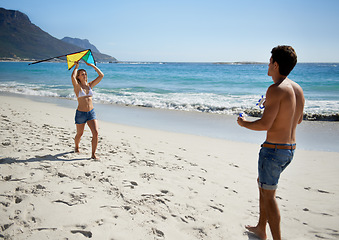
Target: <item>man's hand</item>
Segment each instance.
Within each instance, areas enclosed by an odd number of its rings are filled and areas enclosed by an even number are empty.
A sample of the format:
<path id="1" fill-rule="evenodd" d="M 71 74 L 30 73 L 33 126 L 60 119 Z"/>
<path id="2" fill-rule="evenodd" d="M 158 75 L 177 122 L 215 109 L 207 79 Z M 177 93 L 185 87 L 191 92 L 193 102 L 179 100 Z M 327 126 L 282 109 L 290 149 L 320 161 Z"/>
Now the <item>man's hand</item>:
<path id="1" fill-rule="evenodd" d="M 237 123 L 242 127 L 244 127 L 244 123 L 245 119 L 242 115 L 242 117 L 239 116 L 237 120 Z"/>

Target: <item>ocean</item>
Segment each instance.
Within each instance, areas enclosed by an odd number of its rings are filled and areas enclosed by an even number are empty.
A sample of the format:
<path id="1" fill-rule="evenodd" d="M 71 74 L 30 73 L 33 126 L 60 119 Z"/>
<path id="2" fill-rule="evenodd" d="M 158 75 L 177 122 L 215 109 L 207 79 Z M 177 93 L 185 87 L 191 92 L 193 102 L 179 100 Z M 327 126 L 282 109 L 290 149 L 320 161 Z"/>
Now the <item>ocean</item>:
<path id="1" fill-rule="evenodd" d="M 139 62 L 128 62 L 124 63 L 98 63 L 97 65 L 105 75 L 101 83 L 94 88 L 95 94 L 93 100 L 98 103 L 133 106 L 160 109 L 169 109 L 194 112 L 206 112 L 216 114 L 236 115 L 242 112 L 255 116 L 261 112 L 256 104 L 272 82 L 271 78 L 267 74 L 268 64 L 243 64 L 239 63 L 229 64 L 199 63 L 161 63 Z M 53 98 L 76 99 L 70 77 L 72 70 L 68 71 L 66 63 L 47 62 L 31 65 L 26 62 L 0 62 L 0 91 Z M 339 63 L 299 63 L 288 77 L 300 84 L 303 89 L 306 100 L 305 109 L 306 118 L 310 120 L 339 120 Z M 87 69 L 89 81 L 96 77 L 96 71 L 82 63 L 79 67 Z"/>

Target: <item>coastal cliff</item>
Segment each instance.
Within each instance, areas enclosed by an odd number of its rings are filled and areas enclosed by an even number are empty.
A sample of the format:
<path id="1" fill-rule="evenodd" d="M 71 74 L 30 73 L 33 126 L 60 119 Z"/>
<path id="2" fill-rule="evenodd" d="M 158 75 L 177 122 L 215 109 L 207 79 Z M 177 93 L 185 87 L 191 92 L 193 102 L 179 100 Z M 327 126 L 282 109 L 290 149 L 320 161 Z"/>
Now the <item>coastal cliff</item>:
<path id="1" fill-rule="evenodd" d="M 30 21 L 29 17 L 25 14 L 19 11 L 11 10 L 7 10 L 3 8 L 0 8 L 0 59 L 5 60 L 35 60 L 52 57 L 65 54 L 71 52 L 79 51 L 85 49 L 80 46 L 75 45 L 58 39 L 52 36 L 48 33 L 44 31 Z M 96 60 L 100 62 L 117 62 L 115 58 L 97 51 L 93 51 L 93 54 Z"/>

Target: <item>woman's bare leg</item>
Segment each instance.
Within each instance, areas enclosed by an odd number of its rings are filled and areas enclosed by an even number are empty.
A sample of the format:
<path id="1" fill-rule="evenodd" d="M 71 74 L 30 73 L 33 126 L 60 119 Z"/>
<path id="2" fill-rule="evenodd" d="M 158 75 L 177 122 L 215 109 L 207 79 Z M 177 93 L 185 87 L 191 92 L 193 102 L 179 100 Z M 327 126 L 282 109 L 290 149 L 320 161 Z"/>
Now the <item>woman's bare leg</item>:
<path id="1" fill-rule="evenodd" d="M 96 119 L 95 119 L 87 122 L 88 125 L 92 133 L 92 154 L 91 158 L 94 159 L 98 159 L 95 153 L 97 148 L 98 142 L 98 124 Z"/>
<path id="2" fill-rule="evenodd" d="M 77 152 L 78 154 L 79 150 L 79 146 L 80 140 L 83 134 L 85 126 L 85 124 L 76 124 L 77 131 L 76 135 L 74 139 L 75 143 L 75 152 Z"/>

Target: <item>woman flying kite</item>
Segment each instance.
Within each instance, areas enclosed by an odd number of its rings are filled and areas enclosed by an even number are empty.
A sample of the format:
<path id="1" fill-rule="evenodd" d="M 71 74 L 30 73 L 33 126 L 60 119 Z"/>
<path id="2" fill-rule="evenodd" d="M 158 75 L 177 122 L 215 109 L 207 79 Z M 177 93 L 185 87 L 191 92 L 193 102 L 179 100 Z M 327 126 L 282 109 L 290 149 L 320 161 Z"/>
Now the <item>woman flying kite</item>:
<path id="1" fill-rule="evenodd" d="M 100 69 L 93 64 L 85 62 L 88 66 L 92 66 L 97 73 L 98 73 L 98 77 L 92 81 L 88 83 L 87 80 L 87 74 L 86 70 L 82 69 L 78 69 L 79 65 L 79 62 L 75 62 L 75 67 L 72 73 L 71 78 L 75 93 L 77 97 L 78 102 L 78 106 L 76 111 L 75 120 L 77 131 L 75 138 L 75 152 L 79 152 L 79 145 L 81 137 L 83 134 L 86 123 L 89 127 L 92 133 L 92 159 L 98 159 L 96 155 L 96 150 L 98 142 L 98 125 L 94 108 L 92 100 L 93 92 L 93 88 L 103 79 L 104 75 L 100 70 Z"/>
<path id="2" fill-rule="evenodd" d="M 75 64 L 75 67 L 71 75 L 72 82 L 74 89 L 75 94 L 77 98 L 78 104 L 75 116 L 75 122 L 77 131 L 76 135 L 74 139 L 75 143 L 75 152 L 80 152 L 79 149 L 80 140 L 83 134 L 86 123 L 89 127 L 92 133 L 92 152 L 91 159 L 98 159 L 96 155 L 96 151 L 98 142 L 98 125 L 92 99 L 93 94 L 94 94 L 92 89 L 103 79 L 104 75 L 99 68 L 95 66 L 95 61 L 90 49 L 82 51 L 78 52 L 51 58 L 31 63 L 34 64 L 50 60 L 55 58 L 59 58 L 66 57 L 69 71 Z M 94 80 L 88 83 L 87 74 L 86 70 L 82 69 L 78 69 L 79 67 L 79 62 L 82 58 L 87 66 L 92 66 L 98 75 Z"/>

